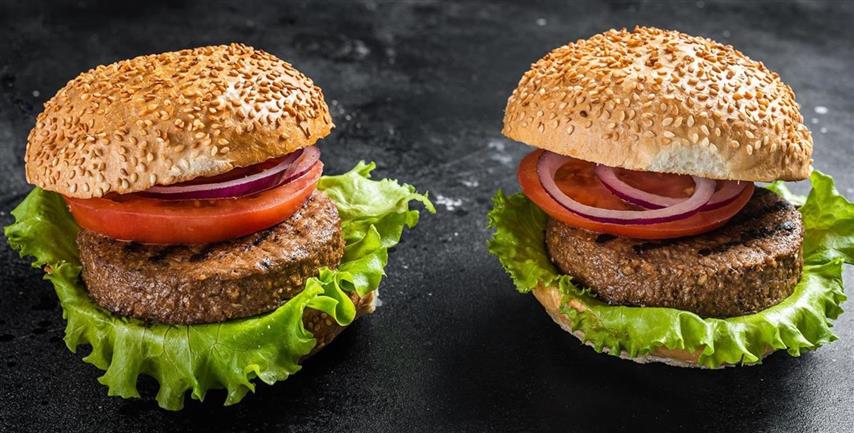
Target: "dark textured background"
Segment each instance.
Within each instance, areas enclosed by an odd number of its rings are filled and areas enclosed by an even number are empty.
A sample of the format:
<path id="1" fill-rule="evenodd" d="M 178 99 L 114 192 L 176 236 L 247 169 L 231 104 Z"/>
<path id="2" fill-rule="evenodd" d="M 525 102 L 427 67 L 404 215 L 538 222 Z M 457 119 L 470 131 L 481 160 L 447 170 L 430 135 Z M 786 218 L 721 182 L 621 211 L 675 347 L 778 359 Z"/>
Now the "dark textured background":
<path id="1" fill-rule="evenodd" d="M 528 65 L 557 45 L 615 27 L 643 24 L 673 28 L 730 43 L 779 72 L 794 89 L 815 139 L 815 166 L 834 175 L 842 191 L 854 197 L 854 176 L 851 172 L 854 125 L 854 6 L 843 2 L 586 2 L 580 3 L 523 1 L 449 3 L 436 1 L 280 2 L 188 2 L 184 7 L 143 1 L 137 6 L 119 6 L 119 1 L 38 2 L 0 1 L 0 223 L 9 223 L 9 211 L 28 191 L 21 169 L 26 137 L 43 102 L 75 75 L 95 65 L 143 54 L 232 41 L 245 42 L 289 60 L 323 87 L 338 127 L 322 146 L 329 173 L 347 170 L 359 159 L 376 159 L 380 173 L 429 189 L 441 211 L 408 234 L 392 256 L 381 291 L 384 304 L 375 315 L 357 323 L 291 379 L 272 387 L 262 384 L 238 406 L 223 408 L 224 394 L 213 391 L 203 405 L 192 400 L 180 414 L 161 411 L 151 399 L 152 382 L 141 384 L 148 397 L 139 402 L 110 398 L 96 379 L 101 373 L 64 348 L 61 312 L 49 283 L 7 248 L 0 246 L 0 431 L 421 431 L 588 431 L 592 430 L 851 431 L 854 419 L 854 314 L 843 315 L 834 328 L 841 340 L 797 359 L 778 352 L 759 367 L 704 371 L 638 365 L 595 353 L 552 324 L 532 297 L 517 294 L 495 259 L 487 254 L 485 213 L 496 188 L 515 191 L 514 167 L 526 148 L 503 138 L 499 133 L 505 100 Z"/>

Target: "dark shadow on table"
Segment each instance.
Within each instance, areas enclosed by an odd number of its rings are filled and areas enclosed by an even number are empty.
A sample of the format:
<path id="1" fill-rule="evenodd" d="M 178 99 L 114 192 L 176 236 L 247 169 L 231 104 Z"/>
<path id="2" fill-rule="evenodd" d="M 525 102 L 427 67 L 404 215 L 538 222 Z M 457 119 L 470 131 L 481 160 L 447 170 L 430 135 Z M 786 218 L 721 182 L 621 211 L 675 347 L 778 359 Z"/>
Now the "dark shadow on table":
<path id="1" fill-rule="evenodd" d="M 457 431 L 663 431 L 664 426 L 669 430 L 715 431 L 723 418 L 731 419 L 725 425 L 739 425 L 742 431 L 788 428 L 801 424 L 801 417 L 810 415 L 801 409 L 810 407 L 813 394 L 801 392 L 804 369 L 810 369 L 810 353 L 795 359 L 784 353 L 772 354 L 762 365 L 714 370 L 677 368 L 659 364 L 640 364 L 597 353 L 554 324 L 533 297 L 514 293 L 509 281 L 498 285 L 510 295 L 497 296 L 492 308 L 468 319 L 466 327 L 468 338 L 462 346 L 450 347 L 436 355 L 442 371 L 428 393 L 437 402 L 446 422 Z"/>

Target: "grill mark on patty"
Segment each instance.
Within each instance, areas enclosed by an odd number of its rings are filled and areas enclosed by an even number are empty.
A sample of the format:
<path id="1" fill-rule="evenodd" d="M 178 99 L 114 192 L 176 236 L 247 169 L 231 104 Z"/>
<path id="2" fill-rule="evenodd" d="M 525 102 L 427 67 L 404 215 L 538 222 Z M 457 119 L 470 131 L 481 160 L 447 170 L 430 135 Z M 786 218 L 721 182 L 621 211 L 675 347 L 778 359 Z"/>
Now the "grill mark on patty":
<path id="1" fill-rule="evenodd" d="M 727 241 L 714 246 L 699 249 L 697 253 L 703 257 L 713 254 L 723 253 L 734 247 L 742 245 L 750 241 L 769 238 L 781 232 L 792 232 L 796 226 L 790 221 L 786 221 L 775 227 L 756 227 L 746 229 L 740 233 L 739 239 Z M 761 220 L 773 214 L 791 209 L 792 205 L 784 200 L 774 200 L 773 202 L 745 212 L 740 212 L 729 221 L 726 225 L 741 224 L 751 221 Z M 640 255 L 648 251 L 664 248 L 678 243 L 678 239 L 638 243 L 632 246 L 634 253 Z M 761 189 L 757 189 L 752 200 L 761 198 L 765 195 L 774 193 Z"/>
<path id="2" fill-rule="evenodd" d="M 189 262 L 199 262 L 204 260 L 208 258 L 213 251 L 218 248 L 224 243 L 222 242 L 217 242 L 213 243 L 204 245 L 202 249 L 189 257 Z"/>
<path id="3" fill-rule="evenodd" d="M 739 224 L 751 220 L 760 219 L 769 214 L 776 213 L 788 209 L 791 205 L 785 201 L 776 201 L 759 208 L 754 211 L 746 212 L 741 212 L 737 214 L 731 219 L 729 224 Z"/>
<path id="4" fill-rule="evenodd" d="M 608 234 L 600 234 L 596 237 L 595 242 L 598 244 L 602 244 L 612 240 L 616 239 L 616 236 Z"/>
<path id="5" fill-rule="evenodd" d="M 259 232 L 258 232 L 256 236 L 248 243 L 244 247 L 244 251 L 248 251 L 259 245 L 271 236 L 273 232 L 273 228 L 269 228 Z"/>
<path id="6" fill-rule="evenodd" d="M 728 251 L 732 247 L 743 245 L 751 241 L 769 238 L 781 232 L 791 233 L 796 227 L 794 223 L 790 221 L 785 221 L 774 227 L 756 227 L 747 229 L 742 232 L 738 240 L 728 241 L 718 245 L 698 250 L 698 254 L 703 257 Z"/>
<path id="7" fill-rule="evenodd" d="M 148 257 L 149 261 L 154 264 L 157 264 L 163 261 L 171 254 L 179 249 L 180 247 L 176 245 L 167 245 L 158 250 L 156 253 Z"/>
<path id="8" fill-rule="evenodd" d="M 124 245 L 124 251 L 127 253 L 133 253 L 137 252 L 141 250 L 143 246 L 141 243 L 134 241 L 130 241 Z"/>
<path id="9" fill-rule="evenodd" d="M 795 227 L 791 221 L 785 221 L 774 227 L 757 227 L 748 229 L 742 232 L 741 236 L 741 240 L 745 242 L 769 237 L 781 232 L 791 232 Z"/>

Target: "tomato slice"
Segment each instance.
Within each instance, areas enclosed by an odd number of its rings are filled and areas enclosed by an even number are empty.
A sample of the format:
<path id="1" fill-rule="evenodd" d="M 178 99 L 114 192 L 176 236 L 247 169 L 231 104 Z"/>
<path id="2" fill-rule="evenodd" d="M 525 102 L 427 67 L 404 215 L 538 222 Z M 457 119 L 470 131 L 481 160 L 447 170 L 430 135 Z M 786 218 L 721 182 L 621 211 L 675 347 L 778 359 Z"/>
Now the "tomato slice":
<path id="1" fill-rule="evenodd" d="M 649 224 L 625 224 L 603 223 L 591 220 L 568 210 L 552 198 L 543 188 L 537 174 L 537 161 L 544 150 L 537 150 L 527 155 L 520 163 L 517 175 L 524 194 L 551 217 L 571 226 L 595 232 L 624 237 L 655 240 L 682 237 L 700 234 L 714 229 L 724 224 L 741 210 L 751 198 L 754 188 L 753 183 L 743 190 L 733 201 L 722 207 L 707 211 L 699 212 L 687 218 L 663 223 Z M 632 205 L 626 203 L 610 192 L 598 179 L 593 171 L 593 163 L 574 159 L 559 169 L 555 176 L 561 191 L 578 201 L 588 205 L 617 210 L 640 209 Z M 677 197 L 690 195 L 693 189 L 693 182 L 689 176 L 670 175 L 619 170 L 618 175 L 629 184 L 657 194 Z"/>
<path id="2" fill-rule="evenodd" d="M 107 198 L 83 199 L 64 197 L 75 220 L 83 228 L 115 239 L 156 244 L 199 244 L 210 243 L 244 236 L 280 223 L 295 213 L 315 190 L 323 169 L 323 164 L 318 161 L 309 171 L 299 178 L 278 187 L 240 198 L 208 200 L 162 200 L 130 194 Z"/>

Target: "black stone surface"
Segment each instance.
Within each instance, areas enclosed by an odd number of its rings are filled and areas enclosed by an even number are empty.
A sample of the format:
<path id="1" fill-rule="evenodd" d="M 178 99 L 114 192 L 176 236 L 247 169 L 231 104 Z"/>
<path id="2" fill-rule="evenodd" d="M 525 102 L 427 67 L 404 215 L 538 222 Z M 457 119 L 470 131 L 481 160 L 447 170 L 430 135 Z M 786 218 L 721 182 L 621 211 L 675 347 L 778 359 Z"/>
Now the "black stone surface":
<path id="1" fill-rule="evenodd" d="M 469 2 L 410 1 L 270 2 L 140 2 L 134 6 L 115 1 L 39 2 L 3 0 L 0 11 L 0 223 L 12 221 L 7 212 L 29 191 L 21 170 L 26 137 L 43 102 L 78 73 L 96 65 L 142 54 L 237 40 L 262 48 L 294 63 L 324 88 L 338 128 L 322 146 L 329 173 L 347 170 L 360 158 L 379 162 L 378 175 L 394 177 L 431 192 L 441 213 L 424 219 L 393 253 L 381 289 L 383 304 L 375 315 L 356 323 L 293 378 L 273 386 L 262 385 L 236 407 L 221 407 L 225 395 L 213 391 L 203 404 L 191 400 L 179 414 L 160 410 L 150 397 L 155 384 L 145 380 L 140 387 L 148 396 L 139 402 L 108 397 L 96 378 L 102 373 L 63 347 L 63 322 L 52 288 L 28 262 L 0 246 L 0 431 L 136 432 L 151 431 L 647 431 L 852 431 L 854 419 L 854 314 L 844 314 L 834 328 L 841 340 L 796 359 L 779 352 L 757 367 L 704 371 L 635 364 L 595 353 L 555 326 L 532 297 L 517 294 L 495 259 L 486 253 L 486 210 L 496 188 L 515 191 L 514 166 L 527 147 L 504 139 L 499 133 L 505 100 L 527 67 L 553 47 L 614 27 L 644 24 L 677 29 L 732 44 L 777 71 L 795 90 L 815 139 L 815 166 L 835 176 L 841 191 L 854 196 L 852 161 L 854 126 L 854 6 L 845 2 L 557 2 L 533 1 Z"/>

